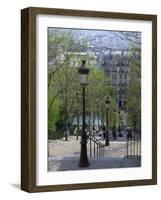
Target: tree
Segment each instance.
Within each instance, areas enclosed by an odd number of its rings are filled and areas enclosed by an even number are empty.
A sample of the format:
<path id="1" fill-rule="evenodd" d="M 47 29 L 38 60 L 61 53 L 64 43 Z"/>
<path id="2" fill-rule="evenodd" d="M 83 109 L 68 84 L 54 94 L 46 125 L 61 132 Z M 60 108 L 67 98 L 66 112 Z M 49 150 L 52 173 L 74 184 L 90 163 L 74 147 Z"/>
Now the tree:
<path id="1" fill-rule="evenodd" d="M 81 109 L 79 109 L 81 106 L 82 97 L 81 95 L 81 86 L 79 82 L 79 77 L 77 72 L 78 68 L 81 64 L 82 60 L 86 60 L 86 64 L 88 68 L 90 68 L 89 78 L 89 82 L 86 91 L 86 107 L 89 113 L 96 113 L 97 109 L 95 105 L 97 100 L 99 103 L 99 111 L 102 112 L 102 117 L 104 114 L 104 109 L 102 108 L 103 104 L 107 95 L 111 97 L 113 104 L 116 102 L 114 88 L 108 84 L 109 82 L 109 78 L 105 72 L 100 68 L 95 67 L 97 61 L 92 55 L 88 54 L 87 50 L 87 46 L 88 42 L 87 38 L 79 39 L 75 37 L 72 31 L 67 30 L 63 31 L 51 29 L 48 33 L 49 48 L 48 49 L 48 108 L 49 128 L 55 131 L 56 129 L 55 123 L 61 119 L 64 123 L 66 134 L 67 136 L 67 131 L 69 122 L 78 114 L 77 110 L 79 110 L 79 114 L 81 115 Z"/>
<path id="2" fill-rule="evenodd" d="M 75 38 L 74 38 L 72 30 L 71 31 L 67 30 L 62 31 L 58 29 L 49 29 L 48 34 L 48 78 L 48 108 L 49 128 L 53 128 L 55 131 L 55 118 L 52 116 L 56 116 L 64 120 L 65 124 L 65 129 L 67 132 L 68 124 L 68 118 L 72 115 L 74 102 L 76 97 L 76 91 L 79 90 L 77 82 L 78 82 L 77 66 L 80 65 L 80 60 L 87 56 L 87 53 L 74 52 L 78 50 L 79 44 L 81 44 L 81 48 L 85 48 L 86 42 L 85 40 L 81 41 Z M 60 113 L 57 115 L 54 113 L 56 112 Z"/>
<path id="3" fill-rule="evenodd" d="M 141 33 L 139 32 L 127 32 L 121 31 L 114 34 L 118 35 L 116 36 L 123 40 L 128 41 L 130 48 L 131 53 L 130 54 L 128 57 L 128 60 L 130 64 L 129 83 L 127 93 L 127 99 L 128 115 L 127 120 L 128 118 L 128 124 L 135 129 L 138 128 L 140 129 L 141 125 L 140 123 L 141 119 Z"/>
<path id="4" fill-rule="evenodd" d="M 132 47 L 132 51 L 131 66 L 130 76 L 130 80 L 128 88 L 128 99 L 127 104 L 129 113 L 128 111 L 128 114 L 129 123 L 135 130 L 136 128 L 140 129 L 141 123 L 140 125 L 141 117 L 141 49 L 137 47 Z"/>

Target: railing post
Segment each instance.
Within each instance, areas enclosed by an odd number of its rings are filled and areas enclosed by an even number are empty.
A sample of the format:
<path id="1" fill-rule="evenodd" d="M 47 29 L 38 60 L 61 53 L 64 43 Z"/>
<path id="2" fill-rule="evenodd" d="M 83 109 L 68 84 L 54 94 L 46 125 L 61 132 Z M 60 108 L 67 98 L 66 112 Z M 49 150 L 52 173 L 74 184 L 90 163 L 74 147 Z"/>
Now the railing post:
<path id="1" fill-rule="evenodd" d="M 134 131 L 134 142 L 133 147 L 134 145 L 134 150 L 133 154 L 135 157 L 136 153 L 136 128 Z"/>
<path id="2" fill-rule="evenodd" d="M 91 138 L 92 140 L 91 135 L 91 130 L 90 132 L 90 157 L 92 157 L 92 143 Z"/>
<path id="3" fill-rule="evenodd" d="M 95 158 L 96 156 L 97 153 L 97 157 L 101 157 L 102 156 L 103 158 L 105 150 L 105 145 L 98 140 L 93 136 L 90 135 L 89 137 L 90 141 L 90 147 L 89 145 L 90 151 L 90 157 L 92 157 L 92 154 Z M 92 149 L 94 152 L 95 153 L 92 153 Z M 93 146 L 93 148 L 91 147 Z M 93 145 L 92 144 L 93 142 Z"/>
<path id="4" fill-rule="evenodd" d="M 100 142 L 100 157 L 102 157 L 102 144 Z"/>
<path id="5" fill-rule="evenodd" d="M 138 149 L 139 145 L 138 147 L 139 137 L 139 133 L 137 131 L 137 156 L 139 156 L 138 150 L 140 149 Z"/>
<path id="6" fill-rule="evenodd" d="M 132 144 L 133 131 L 130 139 L 130 155 L 132 155 L 132 149 L 133 151 Z"/>
<path id="7" fill-rule="evenodd" d="M 97 147 L 97 158 L 98 156 L 98 143 L 96 143 Z"/>
<path id="8" fill-rule="evenodd" d="M 105 149 L 104 151 L 105 148 L 103 144 L 103 156 L 104 158 L 104 153 Z"/>
<path id="9" fill-rule="evenodd" d="M 99 146 L 99 158 L 100 156 L 100 143 L 98 144 Z"/>
<path id="10" fill-rule="evenodd" d="M 94 141 L 94 157 L 95 157 L 95 141 Z M 95 139 L 94 139 L 95 140 Z"/>
<path id="11" fill-rule="evenodd" d="M 129 148 L 129 138 L 127 134 L 127 157 L 128 159 L 129 150 L 128 152 Z"/>

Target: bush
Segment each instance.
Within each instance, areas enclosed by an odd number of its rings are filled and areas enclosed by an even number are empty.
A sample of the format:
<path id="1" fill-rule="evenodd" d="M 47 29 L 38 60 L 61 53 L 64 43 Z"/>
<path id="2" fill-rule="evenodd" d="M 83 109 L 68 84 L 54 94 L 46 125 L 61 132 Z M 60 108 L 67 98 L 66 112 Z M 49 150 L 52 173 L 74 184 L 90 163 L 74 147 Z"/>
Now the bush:
<path id="1" fill-rule="evenodd" d="M 63 132 L 59 131 L 54 131 L 50 129 L 48 129 L 48 139 L 59 139 L 63 138 Z"/>

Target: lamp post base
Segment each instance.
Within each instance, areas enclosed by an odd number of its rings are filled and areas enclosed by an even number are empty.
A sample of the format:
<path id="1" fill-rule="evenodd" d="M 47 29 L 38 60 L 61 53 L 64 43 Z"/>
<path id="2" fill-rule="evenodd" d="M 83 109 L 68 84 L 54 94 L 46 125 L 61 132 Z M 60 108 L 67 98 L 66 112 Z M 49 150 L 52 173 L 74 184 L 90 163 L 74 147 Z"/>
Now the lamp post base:
<path id="1" fill-rule="evenodd" d="M 88 167 L 89 165 L 89 163 L 87 155 L 87 145 L 86 147 L 87 143 L 85 142 L 81 142 L 81 151 L 80 158 L 78 166 L 81 167 Z"/>
<path id="2" fill-rule="evenodd" d="M 105 145 L 105 146 L 109 146 L 110 145 L 108 140 L 107 142 L 106 140 Z"/>
<path id="3" fill-rule="evenodd" d="M 123 134 L 120 132 L 119 131 L 118 137 L 123 137 Z"/>
<path id="4" fill-rule="evenodd" d="M 112 131 L 113 139 L 116 140 L 117 138 L 116 131 L 115 127 Z"/>
<path id="5" fill-rule="evenodd" d="M 109 146 L 110 145 L 109 142 L 109 136 L 108 129 L 106 133 L 105 146 Z"/>
<path id="6" fill-rule="evenodd" d="M 78 166 L 81 167 L 88 167 L 89 166 L 89 162 L 87 161 L 82 163 L 81 161 L 80 161 Z"/>

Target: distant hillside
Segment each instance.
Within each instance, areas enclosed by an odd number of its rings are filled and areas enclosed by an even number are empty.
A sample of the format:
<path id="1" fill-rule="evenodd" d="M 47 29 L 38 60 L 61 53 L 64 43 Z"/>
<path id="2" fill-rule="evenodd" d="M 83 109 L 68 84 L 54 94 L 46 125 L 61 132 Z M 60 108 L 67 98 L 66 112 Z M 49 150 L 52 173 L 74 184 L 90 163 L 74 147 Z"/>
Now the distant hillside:
<path id="1" fill-rule="evenodd" d="M 87 30 L 73 30 L 73 33 L 76 37 L 77 38 L 81 39 L 88 38 L 88 41 L 90 41 L 90 44 L 94 46 L 100 46 L 115 49 L 125 49 L 129 48 L 130 42 L 124 38 L 124 39 L 119 36 L 120 35 L 119 32 L 113 31 L 105 31 Z"/>
<path id="2" fill-rule="evenodd" d="M 118 31 L 92 30 L 74 29 L 56 28 L 55 29 L 54 27 L 49 29 L 51 34 L 51 32 L 57 32 L 57 34 L 60 34 L 64 32 L 68 32 L 72 33 L 76 43 L 78 43 L 82 40 L 84 40 L 88 41 L 89 46 L 98 47 L 104 47 L 114 49 L 128 49 L 130 46 L 131 42 L 130 38 L 134 42 L 142 44 L 141 43 L 141 33 L 137 32 L 124 32 Z"/>

